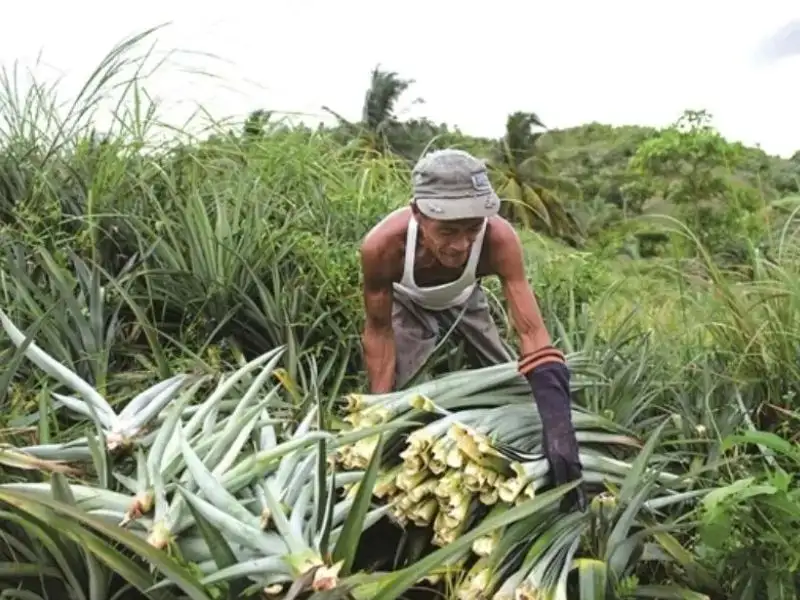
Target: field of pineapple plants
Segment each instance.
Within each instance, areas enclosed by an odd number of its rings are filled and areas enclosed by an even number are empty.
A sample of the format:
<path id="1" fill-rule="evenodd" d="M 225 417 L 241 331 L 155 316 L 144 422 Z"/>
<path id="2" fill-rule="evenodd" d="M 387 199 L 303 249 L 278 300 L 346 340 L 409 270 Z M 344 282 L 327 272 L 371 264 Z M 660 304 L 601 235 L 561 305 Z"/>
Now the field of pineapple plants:
<path id="1" fill-rule="evenodd" d="M 573 415 L 591 501 L 587 512 L 562 513 L 559 502 L 573 485 L 553 489 L 540 451 L 541 429 L 529 389 L 513 363 L 468 369 L 461 348 L 447 345 L 408 388 L 387 395 L 367 395 L 360 354 L 361 296 L 357 248 L 361 238 L 386 212 L 409 201 L 408 164 L 392 155 L 371 154 L 322 130 L 276 126 L 254 136 L 228 124 L 213 125 L 202 138 L 153 142 L 155 119 L 137 82 L 130 84 L 113 133 L 99 137 L 92 127 L 92 105 L 123 62 L 124 47 L 106 60 L 67 114 L 54 110 L 60 99 L 43 86 L 21 96 L 5 76 L 0 105 L 0 309 L 3 405 L 0 456 L 0 598 L 25 600 L 230 599 L 294 599 L 595 600 L 623 598 L 781 600 L 799 596 L 800 518 L 797 383 L 800 379 L 800 234 L 791 197 L 770 217 L 770 253 L 751 252 L 748 263 L 724 271 L 682 224 L 669 220 L 670 233 L 697 249 L 691 258 L 616 263 L 566 248 L 523 230 L 534 287 L 555 343 L 565 351 L 572 373 Z M 488 283 L 497 319 L 513 344 L 501 298 Z"/>

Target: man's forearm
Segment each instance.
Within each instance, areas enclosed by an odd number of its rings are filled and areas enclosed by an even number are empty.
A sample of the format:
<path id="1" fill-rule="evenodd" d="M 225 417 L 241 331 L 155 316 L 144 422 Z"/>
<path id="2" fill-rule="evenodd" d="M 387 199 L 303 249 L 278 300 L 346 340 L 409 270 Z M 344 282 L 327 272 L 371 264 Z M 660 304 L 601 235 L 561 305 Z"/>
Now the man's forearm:
<path id="1" fill-rule="evenodd" d="M 391 329 L 381 330 L 366 328 L 362 338 L 367 373 L 369 381 L 370 393 L 377 394 L 391 392 L 394 385 L 396 353 L 393 333 Z"/>
<path id="2" fill-rule="evenodd" d="M 522 356 L 529 356 L 551 346 L 551 338 L 546 327 L 542 324 L 541 326 L 520 332 L 520 348 Z"/>

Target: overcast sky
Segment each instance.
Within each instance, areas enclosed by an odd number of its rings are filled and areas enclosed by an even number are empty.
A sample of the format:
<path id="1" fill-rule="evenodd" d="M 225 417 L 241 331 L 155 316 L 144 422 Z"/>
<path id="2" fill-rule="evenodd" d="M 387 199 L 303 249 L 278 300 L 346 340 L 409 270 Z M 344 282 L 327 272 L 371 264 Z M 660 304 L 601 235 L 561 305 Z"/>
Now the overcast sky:
<path id="1" fill-rule="evenodd" d="M 149 80 L 148 91 L 160 99 L 162 118 L 178 124 L 199 102 L 217 118 L 258 108 L 321 114 L 323 103 L 348 117 L 357 118 L 371 69 L 378 63 L 416 81 L 406 99 L 407 115 L 425 115 L 478 135 L 501 136 L 506 114 L 515 110 L 533 110 L 552 128 L 592 121 L 663 125 L 677 118 L 684 108 L 708 108 L 725 136 L 761 146 L 769 152 L 789 155 L 800 148 L 800 2 L 796 0 L 749 0 L 734 4 L 716 0 L 673 0 L 669 2 L 566 0 L 493 0 L 489 2 L 445 0 L 404 0 L 388 3 L 347 0 L 227 0 L 209 3 L 180 0 L 145 0 L 117 5 L 97 0 L 40 0 L 29 5 L 19 2 L 5 8 L 0 25 L 0 62 L 8 70 L 14 63 L 34 67 L 39 81 L 65 78 L 58 88 L 66 100 L 112 47 L 127 36 L 171 20 L 157 35 L 161 55 L 171 50 L 219 56 L 177 55 Z M 219 79 L 185 73 L 177 63 L 213 72 Z M 424 105 L 410 106 L 418 95 L 426 100 Z"/>

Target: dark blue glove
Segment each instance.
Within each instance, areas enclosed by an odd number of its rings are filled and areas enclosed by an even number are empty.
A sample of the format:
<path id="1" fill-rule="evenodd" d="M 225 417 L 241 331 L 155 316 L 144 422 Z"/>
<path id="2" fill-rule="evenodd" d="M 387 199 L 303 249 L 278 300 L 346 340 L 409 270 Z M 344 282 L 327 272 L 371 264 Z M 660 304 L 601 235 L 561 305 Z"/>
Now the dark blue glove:
<path id="1" fill-rule="evenodd" d="M 551 345 L 524 357 L 519 361 L 519 370 L 527 379 L 531 387 L 542 424 L 543 452 L 549 463 L 554 483 L 557 486 L 582 478 L 582 466 L 579 459 L 578 445 L 571 417 L 571 406 L 569 385 L 570 374 L 562 353 Z M 586 485 L 582 482 L 565 496 L 560 505 L 562 511 L 569 512 L 577 508 L 582 511 L 587 510 Z"/>

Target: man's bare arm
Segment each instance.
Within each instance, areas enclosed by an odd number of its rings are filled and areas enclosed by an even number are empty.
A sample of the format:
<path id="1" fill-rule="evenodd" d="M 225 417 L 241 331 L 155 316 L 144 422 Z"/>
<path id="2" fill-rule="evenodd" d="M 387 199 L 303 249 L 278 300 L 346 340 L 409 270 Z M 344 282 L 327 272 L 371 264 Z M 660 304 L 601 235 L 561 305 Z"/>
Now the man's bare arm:
<path id="1" fill-rule="evenodd" d="M 492 246 L 492 264 L 501 281 L 505 297 L 508 303 L 512 322 L 520 340 L 521 356 L 529 355 L 551 345 L 551 339 L 543 320 L 538 304 L 525 275 L 524 257 L 520 240 L 513 228 L 507 221 L 498 219 L 493 225 L 497 228 L 493 235 L 495 242 Z"/>
<path id="2" fill-rule="evenodd" d="M 392 315 L 393 293 L 391 278 L 385 275 L 379 249 L 370 240 L 361 245 L 361 260 L 364 290 L 363 294 L 365 310 L 365 327 L 362 335 L 365 363 L 371 393 L 386 393 L 391 391 L 394 385 L 396 351 L 391 319 Z"/>
<path id="3" fill-rule="evenodd" d="M 563 353 L 551 345 L 551 338 L 545 326 L 536 300 L 525 275 L 523 252 L 519 237 L 507 221 L 497 219 L 497 227 L 492 234 L 492 265 L 501 280 L 513 322 L 520 338 L 521 355 L 517 369 L 529 383 L 546 436 L 543 440 L 543 451 L 549 462 L 554 481 L 557 486 L 582 478 L 582 470 L 575 431 L 571 416 L 570 375 Z M 586 511 L 587 503 L 585 484 L 581 483 L 562 498 L 561 509 L 567 513 L 575 507 L 582 511 Z"/>

